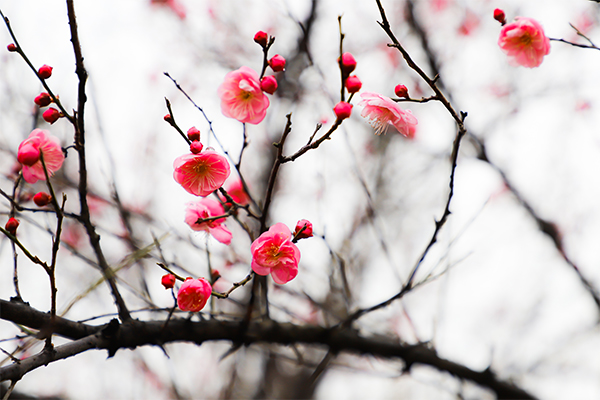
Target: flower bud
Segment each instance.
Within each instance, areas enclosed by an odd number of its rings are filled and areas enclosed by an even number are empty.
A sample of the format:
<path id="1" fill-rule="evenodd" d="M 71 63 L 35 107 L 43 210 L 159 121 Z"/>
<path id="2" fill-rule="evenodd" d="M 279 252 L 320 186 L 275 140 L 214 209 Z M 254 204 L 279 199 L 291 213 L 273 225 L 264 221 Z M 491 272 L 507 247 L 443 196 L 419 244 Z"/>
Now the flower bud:
<path id="1" fill-rule="evenodd" d="M 350 117 L 352 110 L 352 105 L 346 102 L 341 101 L 333 109 L 338 121 L 345 119 Z"/>
<path id="2" fill-rule="evenodd" d="M 173 122 L 173 119 L 171 115 L 170 114 L 166 114 L 165 116 L 164 114 L 164 118 L 163 116 L 164 121 L 171 123 Z"/>
<path id="3" fill-rule="evenodd" d="M 299 239 L 308 238 L 313 236 L 313 226 L 311 222 L 307 220 L 303 219 L 297 222 L 294 233 L 294 237 L 295 239 Z"/>
<path id="4" fill-rule="evenodd" d="M 506 19 L 504 11 L 500 9 L 495 9 L 493 13 L 493 15 L 494 19 L 501 23 L 502 25 L 506 24 Z"/>
<path id="5" fill-rule="evenodd" d="M 35 204 L 39 207 L 43 207 L 50 203 L 50 202 L 52 198 L 48 193 L 43 192 L 39 192 L 34 195 L 33 200 Z"/>
<path id="6" fill-rule="evenodd" d="M 7 46 L 7 50 L 10 52 L 16 52 L 17 50 L 16 44 L 12 43 Z"/>
<path id="7" fill-rule="evenodd" d="M 214 269 L 213 268 L 211 275 L 211 280 L 213 284 L 219 279 L 221 278 L 220 272 L 218 270 Z"/>
<path id="8" fill-rule="evenodd" d="M 34 145 L 30 143 L 26 143 L 20 147 L 17 156 L 19 163 L 28 166 L 32 166 L 39 161 L 40 154 L 39 147 Z"/>
<path id="9" fill-rule="evenodd" d="M 409 98 L 408 90 L 406 86 L 404 85 L 397 85 L 394 90 L 396 95 L 397 96 L 401 98 Z"/>
<path id="10" fill-rule="evenodd" d="M 176 281 L 176 279 L 174 275 L 172 274 L 164 274 L 161 279 L 161 284 L 166 288 L 164 289 L 169 289 L 173 288 Z"/>
<path id="11" fill-rule="evenodd" d="M 261 81 L 261 87 L 262 91 L 267 93 L 269 94 L 273 94 L 276 90 L 278 86 L 276 78 L 273 76 L 265 76 Z"/>
<path id="12" fill-rule="evenodd" d="M 47 109 L 42 115 L 43 119 L 47 122 L 51 124 L 52 124 L 57 121 L 57 120 L 63 116 L 64 115 L 54 108 L 50 107 L 52 108 Z"/>
<path id="13" fill-rule="evenodd" d="M 357 63 L 355 59 L 351 53 L 347 52 L 342 54 L 341 59 L 341 67 L 344 74 L 349 75 L 356 67 Z"/>
<path id="14" fill-rule="evenodd" d="M 192 127 L 187 131 L 187 135 L 190 141 L 199 141 L 200 139 L 200 132 L 196 127 Z"/>
<path id="15" fill-rule="evenodd" d="M 263 47 L 266 47 L 268 43 L 268 35 L 266 32 L 262 31 L 258 31 L 255 35 L 254 37 L 254 41 L 258 44 Z"/>
<path id="16" fill-rule="evenodd" d="M 201 152 L 203 148 L 203 146 L 201 142 L 199 141 L 192 141 L 192 143 L 190 145 L 190 150 L 193 154 L 197 154 Z"/>
<path id="17" fill-rule="evenodd" d="M 38 74 L 40 78 L 45 80 L 46 79 L 50 78 L 52 76 L 52 72 L 53 68 L 52 67 L 47 65 L 43 65 L 38 71 Z"/>
<path id="18" fill-rule="evenodd" d="M 286 62 L 285 58 L 278 54 L 274 56 L 268 61 L 268 62 L 271 68 L 274 72 L 279 72 L 284 70 L 285 68 Z"/>
<path id="19" fill-rule="evenodd" d="M 355 75 L 354 75 L 347 77 L 345 84 L 346 88 L 349 93 L 354 93 L 358 92 L 361 88 L 362 87 L 362 83 L 359 78 Z"/>
<path id="20" fill-rule="evenodd" d="M 41 93 L 35 97 L 34 102 L 40 107 L 44 107 L 49 105 L 52 101 L 52 99 L 48 93 L 44 92 Z"/>
<path id="21" fill-rule="evenodd" d="M 14 236 L 16 236 L 16 231 L 19 225 L 19 221 L 17 219 L 10 217 L 5 226 L 5 230 L 6 230 Z"/>

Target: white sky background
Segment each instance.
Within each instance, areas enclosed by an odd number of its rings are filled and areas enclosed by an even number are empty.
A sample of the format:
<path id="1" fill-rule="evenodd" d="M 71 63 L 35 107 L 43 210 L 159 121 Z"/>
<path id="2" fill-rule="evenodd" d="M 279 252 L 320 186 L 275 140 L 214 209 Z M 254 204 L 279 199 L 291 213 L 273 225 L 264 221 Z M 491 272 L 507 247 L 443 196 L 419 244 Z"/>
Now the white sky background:
<path id="1" fill-rule="evenodd" d="M 162 74 L 167 70 L 206 111 L 222 144 L 237 158 L 242 139 L 242 124 L 222 116 L 216 91 L 226 73 L 243 65 L 260 70 L 263 52 L 251 39 L 257 30 L 266 30 L 277 38 L 271 54 L 292 55 L 299 30 L 296 21 L 305 19 L 310 1 L 275 0 L 181 1 L 188 14 L 183 21 L 167 8 L 151 7 L 148 0 L 75 1 L 85 63 L 90 75 L 87 127 L 91 186 L 108 197 L 111 172 L 104 143 L 115 161 L 117 185 L 125 204 L 145 210 L 159 222 L 151 228 L 159 235 L 172 232 L 164 244 L 165 254 L 201 276 L 207 273 L 204 253 L 178 240 L 174 234 L 191 235 L 183 220 L 183 204 L 194 199 L 172 180 L 172 162 L 188 148 L 163 118 L 165 96 L 171 100 L 176 120 L 182 128 L 199 127 L 203 143 L 217 147 L 203 118 Z M 481 371 L 488 367 L 542 399 L 600 398 L 598 309 L 568 265 L 502 183 L 500 176 L 488 165 L 475 159 L 475 150 L 465 142 L 459 161 L 452 215 L 421 269 L 422 274 L 456 264 L 449 273 L 407 295 L 404 300 L 360 320 L 365 333 L 394 334 L 404 342 L 431 341 L 441 356 Z M 578 25 L 586 15 L 594 25 L 586 33 L 593 40 L 599 37 L 597 4 L 587 1 L 417 1 L 417 12 L 442 63 L 442 74 L 457 109 L 468 111 L 467 126 L 476 136 L 485 138 L 489 155 L 542 217 L 555 222 L 563 236 L 566 252 L 595 287 L 600 288 L 600 206 L 600 146 L 597 75 L 600 53 L 552 41 L 552 50 L 538 69 L 512 68 L 496 43 L 501 26 L 492 17 L 493 8 L 503 8 L 509 20 L 518 15 L 537 19 L 551 38 L 576 39 L 569 23 Z M 273 207 L 273 221 L 293 226 L 300 217 L 311 220 L 319 234 L 356 269 L 357 306 L 370 306 L 395 294 L 428 241 L 446 200 L 449 171 L 448 158 L 455 132 L 450 116 L 436 103 L 407 105 L 420 120 L 416 138 L 410 142 L 389 131 L 389 141 L 378 140 L 361 116 L 356 97 L 353 116 L 320 148 L 283 167 L 281 191 Z M 334 121 L 331 109 L 339 97 L 337 16 L 343 13 L 344 47 L 355 55 L 364 89 L 392 96 L 395 84 L 404 83 L 417 98 L 417 77 L 394 52 L 387 51 L 375 1 L 322 0 L 311 44 L 315 65 L 300 75 L 307 93 L 301 104 L 273 96 L 266 120 L 247 127 L 251 144 L 244 156 L 243 171 L 251 183 L 263 168 L 265 147 L 280 137 L 287 113 L 293 112 L 293 131 L 286 145 L 287 154 L 303 145 L 321 119 L 328 118 L 324 130 Z M 172 345 L 169 360 L 156 347 L 121 352 L 108 361 L 105 352 L 91 352 L 30 372 L 16 387 L 28 393 L 93 398 L 166 398 L 171 378 L 186 397 L 217 396 L 233 365 L 251 383 L 261 350 L 253 348 L 218 363 L 228 345 Z M 55 68 L 49 83 L 69 109 L 76 107 L 76 79 L 65 6 L 63 1 L 0 0 L 0 6 L 34 65 L 50 64 Z M 336 360 L 342 365 L 329 371 L 318 388 L 317 398 L 454 398 L 459 384 L 443 374 L 419 367 L 408 376 L 400 376 L 400 363 L 344 356 Z M 32 99 L 41 91 L 38 82 L 20 58 L 3 50 L 11 37 L 0 26 L 0 171 L 7 174 L 15 159 L 10 155 L 31 130 Z M 300 242 L 302 259 L 299 277 L 285 286 L 295 292 L 305 292 L 322 302 L 328 296 L 331 262 L 326 244 L 317 238 Z M 231 220 L 234 242 L 230 250 L 210 239 L 213 262 L 229 283 L 243 278 L 249 270 L 249 240 Z M 64 253 L 65 270 L 58 271 L 59 309 L 97 277 L 96 272 Z M 49 309 L 47 277 L 20 257 L 22 296 L 40 311 Z M 426 66 L 423 52 L 405 24 L 398 24 L 404 1 L 382 1 L 397 37 L 421 66 Z M 97 215 L 111 264 L 121 260 L 128 251 L 108 233 L 122 229 L 110 209 Z M 115 310 L 104 285 L 66 316 L 75 320 Z M 359 176 L 374 194 L 379 170 L 384 182 L 374 201 L 376 220 L 347 237 L 367 201 Z M 0 298 L 13 297 L 11 248 L 6 240 L 0 242 Z M 147 262 L 146 273 L 154 301 L 163 308 L 171 305 L 170 295 L 158 284 L 162 271 Z M 51 241 L 24 221 L 18 233 L 29 240 L 28 247 L 47 258 Z M 283 294 L 272 301 L 298 314 L 297 322 L 310 317 L 311 305 Z M 469 36 L 456 33 L 468 9 L 480 23 Z M 67 145 L 73 133 L 65 120 L 47 128 Z M 466 384 L 463 394 L 476 398 L 490 394 Z M 78 168 L 72 151 L 64 167 L 73 178 Z M 0 339 L 15 335 L 15 327 L 1 324 Z M 139 235 L 150 241 L 150 229 L 139 224 Z M 204 235 L 192 234 L 193 241 L 204 248 Z M 75 193 L 70 191 L 68 205 L 77 210 Z M 138 274 L 130 269 L 122 276 L 134 282 Z M 144 306 L 127 291 L 132 308 Z M 10 192 L 13 184 L 3 177 L 0 186 Z M 382 162 L 376 157 L 380 145 L 386 146 Z M 237 258 L 240 262 L 229 268 L 220 266 Z M 142 359 L 153 373 L 141 373 Z M 34 216 L 43 226 L 54 221 Z M 391 250 L 386 256 L 380 240 Z"/>

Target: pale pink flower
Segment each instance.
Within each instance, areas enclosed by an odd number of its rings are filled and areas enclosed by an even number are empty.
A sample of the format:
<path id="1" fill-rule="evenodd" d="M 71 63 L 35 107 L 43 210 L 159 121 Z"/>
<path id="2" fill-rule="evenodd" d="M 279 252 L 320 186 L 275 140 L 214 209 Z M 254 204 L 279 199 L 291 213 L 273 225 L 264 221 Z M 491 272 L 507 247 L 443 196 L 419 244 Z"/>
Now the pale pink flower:
<path id="1" fill-rule="evenodd" d="M 266 275 L 271 274 L 275 282 L 279 284 L 284 284 L 295 278 L 298 272 L 298 266 L 300 259 L 300 252 L 296 245 L 292 242 L 292 235 L 288 227 L 282 223 L 277 223 L 257 238 L 251 245 L 252 259 L 251 267 L 254 272 L 259 275 Z"/>
<path id="2" fill-rule="evenodd" d="M 264 119 L 268 107 L 270 103 L 268 98 L 262 91 L 259 76 L 255 71 L 248 67 L 244 66 L 239 69 L 228 73 L 225 77 L 224 81 L 218 89 L 218 93 L 221 99 L 221 106 L 222 112 L 225 116 L 236 119 L 241 122 L 245 122 L 253 124 L 258 124 Z"/>
<path id="3" fill-rule="evenodd" d="M 391 125 L 395 127 L 402 135 L 408 138 L 413 138 L 416 131 L 416 127 L 418 123 L 417 119 L 410 110 L 403 110 L 396 102 L 385 96 L 370 92 L 365 92 L 361 94 L 362 101 L 358 104 L 364 106 L 361 116 L 368 118 L 371 125 L 375 130 L 378 135 L 386 132 L 387 128 Z"/>
<path id="4" fill-rule="evenodd" d="M 238 178 L 233 180 L 225 187 L 227 192 L 233 200 L 237 203 L 242 205 L 246 205 L 250 203 L 250 199 L 249 195 L 245 191 L 241 179 Z M 223 202 L 227 202 L 226 198 L 222 197 Z"/>
<path id="5" fill-rule="evenodd" d="M 29 137 L 20 144 L 18 150 L 18 159 L 23 165 L 22 169 L 23 177 L 27 183 L 35 183 L 39 180 L 46 180 L 42 164 L 39 158 L 39 153 L 43 154 L 44 160 L 49 176 L 53 175 L 62 165 L 65 158 L 58 139 L 50 135 L 48 131 L 39 129 L 35 129 L 30 133 Z"/>
<path id="6" fill-rule="evenodd" d="M 186 208 L 185 221 L 194 231 L 204 231 L 209 233 L 218 241 L 227 245 L 231 244 L 232 234 L 223 224 L 225 222 L 225 218 L 198 223 L 198 220 L 223 215 L 225 212 L 223 207 L 218 201 L 207 198 L 203 198 L 198 201 L 188 203 Z"/>
<path id="7" fill-rule="evenodd" d="M 540 23 L 531 18 L 523 17 L 517 17 L 515 22 L 503 26 L 500 33 L 498 44 L 502 51 L 508 55 L 509 61 L 512 65 L 519 65 L 530 68 L 538 67 L 542 62 L 545 55 L 549 54 L 550 50 L 550 41 L 545 35 L 543 28 Z"/>
<path id="8" fill-rule="evenodd" d="M 230 167 L 228 162 L 225 157 L 212 150 L 207 150 L 197 154 L 186 154 L 175 159 L 174 164 L 174 178 L 185 190 L 194 195 L 203 197 L 208 195 L 222 186 L 230 173 Z"/>
<path id="9" fill-rule="evenodd" d="M 204 278 L 193 279 L 189 276 L 180 287 L 177 296 L 177 306 L 183 311 L 197 312 L 203 309 L 207 302 L 212 292 L 212 288 L 209 282 Z"/>

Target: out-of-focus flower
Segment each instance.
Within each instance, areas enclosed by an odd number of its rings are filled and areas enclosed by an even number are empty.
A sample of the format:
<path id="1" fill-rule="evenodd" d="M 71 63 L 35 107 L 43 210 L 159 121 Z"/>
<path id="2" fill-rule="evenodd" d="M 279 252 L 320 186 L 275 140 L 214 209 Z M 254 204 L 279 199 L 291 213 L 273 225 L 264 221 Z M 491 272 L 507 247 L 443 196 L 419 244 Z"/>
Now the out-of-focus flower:
<path id="1" fill-rule="evenodd" d="M 56 109 L 52 107 L 43 112 L 42 116 L 45 121 L 51 124 L 52 124 L 57 121 L 57 120 L 63 116 L 63 114 Z"/>
<path id="2" fill-rule="evenodd" d="M 43 207 L 50 203 L 50 202 L 52 198 L 48 193 L 42 192 L 38 192 L 33 196 L 33 200 L 35 204 L 39 207 Z"/>
<path id="3" fill-rule="evenodd" d="M 161 284 L 166 288 L 164 289 L 169 289 L 173 288 L 176 281 L 176 279 L 174 275 L 172 274 L 164 274 L 161 279 Z"/>
<path id="4" fill-rule="evenodd" d="M 44 80 L 49 78 L 53 75 L 52 74 L 53 67 L 47 65 L 43 65 L 43 66 L 39 68 L 38 73 L 39 77 Z"/>
<path id="5" fill-rule="evenodd" d="M 226 158 L 212 150 L 207 150 L 197 154 L 186 154 L 175 159 L 174 164 L 174 178 L 185 190 L 194 195 L 203 197 L 208 195 L 222 186 L 230 173 L 230 167 Z"/>
<path id="6" fill-rule="evenodd" d="M 347 78 L 345 83 L 346 89 L 347 89 L 349 93 L 354 93 L 358 92 L 361 88 L 362 87 L 362 83 L 361 81 L 356 75 L 352 75 Z"/>
<path id="7" fill-rule="evenodd" d="M 342 101 L 340 101 L 333 109 L 335 114 L 337 118 L 337 120 L 342 120 L 350 117 L 352 110 L 352 105 L 346 102 Z"/>
<path id="8" fill-rule="evenodd" d="M 286 63 L 286 61 L 284 57 L 278 54 L 277 54 L 271 58 L 268 62 L 269 65 L 274 72 L 279 72 L 284 71 Z"/>
<path id="9" fill-rule="evenodd" d="M 231 181 L 225 188 L 230 197 L 237 203 L 242 205 L 246 205 L 250 203 L 250 198 L 244 189 L 241 179 L 238 178 Z M 226 202 L 226 198 L 222 197 L 223 201 Z"/>
<path id="10" fill-rule="evenodd" d="M 509 62 L 513 65 L 519 65 L 530 68 L 538 67 L 542 62 L 545 55 L 549 54 L 550 50 L 550 41 L 546 36 L 540 23 L 531 18 L 523 17 L 517 17 L 515 22 L 503 26 L 500 33 L 498 44 L 501 49 L 509 58 Z"/>
<path id="11" fill-rule="evenodd" d="M 408 138 L 414 137 L 418 122 L 415 116 L 413 116 L 411 111 L 401 109 L 400 106 L 389 98 L 372 92 L 365 92 L 361 94 L 362 101 L 358 104 L 364 106 L 361 116 L 367 118 L 374 129 L 376 134 L 381 134 L 386 132 L 387 128 L 391 125 L 395 127 L 402 135 Z"/>
<path id="12" fill-rule="evenodd" d="M 45 92 L 40 93 L 36 98 L 35 96 L 34 103 L 36 104 L 40 107 L 44 107 L 49 105 L 52 101 L 52 100 L 49 94 Z"/>
<path id="13" fill-rule="evenodd" d="M 177 295 L 177 306 L 183 311 L 197 312 L 203 309 L 207 302 L 212 292 L 212 288 L 209 282 L 204 278 L 193 279 L 189 276 L 181 286 Z"/>
<path id="14" fill-rule="evenodd" d="M 151 3 L 157 5 L 165 6 L 169 8 L 182 20 L 186 18 L 186 12 L 185 8 L 179 1 L 175 0 L 151 0 Z"/>
<path id="15" fill-rule="evenodd" d="M 409 98 L 408 90 L 406 86 L 400 84 L 395 87 L 395 95 L 401 98 Z"/>
<path id="16" fill-rule="evenodd" d="M 273 94 L 276 90 L 278 86 L 277 79 L 273 76 L 265 76 L 261 81 L 261 89 L 265 92 L 269 94 Z"/>
<path id="17" fill-rule="evenodd" d="M 58 140 L 56 137 L 50 135 L 48 131 L 39 129 L 34 129 L 27 138 L 19 145 L 17 158 L 23 165 L 22 171 L 25 182 L 32 183 L 46 179 L 41 161 L 39 159 L 39 152 L 43 153 L 44 161 L 49 177 L 60 168 L 64 160 L 64 155 Z M 37 150 L 38 156 L 36 160 L 34 156 Z"/>
<path id="18" fill-rule="evenodd" d="M 266 32 L 262 31 L 258 31 L 255 35 L 254 37 L 254 41 L 261 46 L 264 47 L 268 44 L 268 35 Z"/>
<path id="19" fill-rule="evenodd" d="M 298 272 L 298 266 L 300 259 L 300 252 L 296 245 L 292 242 L 292 234 L 286 225 L 282 223 L 277 223 L 257 238 L 251 245 L 252 259 L 251 267 L 256 274 L 265 276 L 270 273 L 276 283 L 280 284 L 284 284 L 295 278 Z"/>
<path id="20" fill-rule="evenodd" d="M 313 236 L 313 226 L 311 222 L 307 220 L 303 219 L 297 222 L 294 233 L 294 237 L 298 239 L 309 238 Z"/>
<path id="21" fill-rule="evenodd" d="M 262 90 L 258 74 L 249 67 L 244 66 L 239 69 L 228 73 L 225 77 L 224 81 L 218 89 L 218 93 L 221 99 L 221 109 L 223 114 L 228 117 L 236 119 L 241 122 L 245 122 L 253 124 L 258 124 L 264 119 L 268 107 L 270 103 L 269 100 Z"/>
<path id="22" fill-rule="evenodd" d="M 342 70 L 344 74 L 349 75 L 356 67 L 357 63 L 354 57 L 351 53 L 347 52 L 346 52 L 342 54 L 341 59 Z"/>
<path id="23" fill-rule="evenodd" d="M 192 127 L 187 131 L 187 135 L 190 141 L 199 141 L 200 139 L 200 132 L 196 127 Z"/>
<path id="24" fill-rule="evenodd" d="M 214 220 L 202 222 L 198 222 L 199 220 L 222 215 L 225 213 L 223 206 L 218 201 L 208 198 L 204 198 L 195 202 L 191 202 L 187 204 L 185 216 L 185 222 L 195 231 L 203 231 L 207 232 L 220 242 L 227 245 L 231 244 L 232 234 L 223 224 L 226 218 L 221 218 Z"/>
<path id="25" fill-rule="evenodd" d="M 16 232 L 19 225 L 19 221 L 13 217 L 9 218 L 9 219 L 5 225 L 5 230 L 6 230 L 14 236 L 16 236 Z"/>

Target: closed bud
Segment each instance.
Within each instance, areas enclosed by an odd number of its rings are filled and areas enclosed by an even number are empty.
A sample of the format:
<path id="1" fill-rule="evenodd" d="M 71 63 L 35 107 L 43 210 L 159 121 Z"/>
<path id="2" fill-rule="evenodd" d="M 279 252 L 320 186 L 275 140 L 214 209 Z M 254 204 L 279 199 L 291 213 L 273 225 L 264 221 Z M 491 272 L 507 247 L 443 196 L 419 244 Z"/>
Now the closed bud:
<path id="1" fill-rule="evenodd" d="M 197 154 L 201 152 L 203 148 L 203 146 L 201 142 L 199 141 L 192 141 L 192 143 L 190 145 L 190 150 L 193 154 Z"/>
<path id="2" fill-rule="evenodd" d="M 349 75 L 356 67 L 357 63 L 355 59 L 351 53 L 347 52 L 342 54 L 341 59 L 341 66 L 342 70 L 345 75 Z"/>
<path id="3" fill-rule="evenodd" d="M 19 221 L 17 219 L 10 217 L 5 226 L 5 229 L 14 236 L 16 236 L 16 231 L 19 225 Z"/>
<path id="4" fill-rule="evenodd" d="M 493 13 L 493 15 L 494 19 L 501 23 L 502 25 L 506 24 L 506 19 L 504 11 L 500 9 L 495 9 Z"/>
<path id="5" fill-rule="evenodd" d="M 313 226 L 311 222 L 307 220 L 303 219 L 304 220 L 299 220 L 296 225 L 294 233 L 294 238 L 297 239 L 309 238 L 313 236 Z"/>
<path id="6" fill-rule="evenodd" d="M 358 92 L 361 88 L 362 87 L 362 83 L 359 78 L 355 75 L 354 75 L 347 77 L 345 84 L 346 88 L 349 93 L 354 93 Z"/>
<path id="7" fill-rule="evenodd" d="M 40 154 L 39 147 L 34 145 L 30 143 L 24 143 L 19 149 L 17 154 L 17 158 L 20 164 L 28 166 L 32 166 L 39 161 Z"/>
<path id="8" fill-rule="evenodd" d="M 345 119 L 350 117 L 352 110 L 352 105 L 346 102 L 340 101 L 333 109 L 338 121 Z"/>
<path id="9" fill-rule="evenodd" d="M 44 107 L 49 105 L 52 101 L 52 99 L 48 93 L 44 92 L 41 93 L 35 97 L 34 102 L 40 107 Z"/>
<path id="10" fill-rule="evenodd" d="M 51 124 L 52 124 L 57 121 L 57 120 L 63 116 L 64 115 L 54 108 L 48 108 L 42 115 L 43 119 L 47 122 Z"/>
<path id="11" fill-rule="evenodd" d="M 171 123 L 173 122 L 173 119 L 171 115 L 169 114 L 167 114 L 163 117 L 164 121 Z"/>
<path id="12" fill-rule="evenodd" d="M 176 281 L 176 279 L 174 275 L 172 274 L 164 274 L 161 279 L 161 284 L 166 288 L 164 289 L 169 289 L 173 288 Z"/>
<path id="13" fill-rule="evenodd" d="M 40 78 L 45 80 L 46 79 L 50 78 L 52 76 L 52 72 L 53 68 L 52 67 L 47 65 L 43 65 L 38 71 L 38 74 Z"/>
<path id="14" fill-rule="evenodd" d="M 269 94 L 273 94 L 276 90 L 278 86 L 277 79 L 273 76 L 265 76 L 261 81 L 261 89 L 265 92 Z"/>
<path id="15" fill-rule="evenodd" d="M 394 90 L 396 95 L 397 96 L 401 98 L 409 98 L 408 90 L 406 86 L 404 85 L 397 85 Z"/>
<path id="16" fill-rule="evenodd" d="M 254 41 L 258 44 L 263 47 L 266 47 L 268 43 L 268 35 L 266 32 L 262 31 L 258 31 L 255 35 L 254 37 Z"/>
<path id="17" fill-rule="evenodd" d="M 278 54 L 274 56 L 268 61 L 268 62 L 271 68 L 274 72 L 277 72 L 284 71 L 286 63 L 286 62 L 285 58 Z"/>
<path id="18" fill-rule="evenodd" d="M 200 139 L 200 132 L 196 127 L 192 127 L 187 131 L 187 135 L 190 141 L 199 141 Z"/>
<path id="19" fill-rule="evenodd" d="M 10 52 L 16 52 L 17 50 L 16 44 L 12 43 L 7 46 L 7 50 Z"/>
<path id="20" fill-rule="evenodd" d="M 39 207 L 43 207 L 50 203 L 50 202 L 52 198 L 48 193 L 43 192 L 39 192 L 34 195 L 33 200 L 35 204 Z"/>

